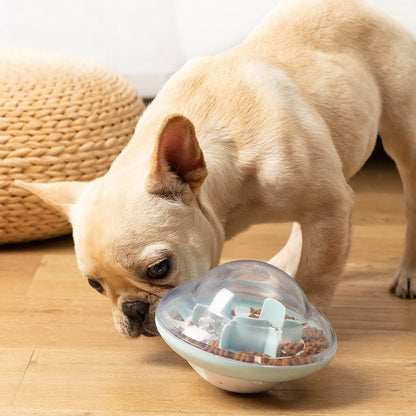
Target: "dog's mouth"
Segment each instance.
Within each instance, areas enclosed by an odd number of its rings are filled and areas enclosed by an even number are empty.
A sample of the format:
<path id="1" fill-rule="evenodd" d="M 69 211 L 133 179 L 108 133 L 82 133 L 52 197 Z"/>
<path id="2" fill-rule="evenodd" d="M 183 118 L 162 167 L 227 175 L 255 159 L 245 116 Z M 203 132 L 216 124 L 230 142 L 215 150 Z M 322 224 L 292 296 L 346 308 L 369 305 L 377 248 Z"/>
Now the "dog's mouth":
<path id="1" fill-rule="evenodd" d="M 154 329 L 152 324 L 148 325 L 139 318 L 133 318 L 129 317 L 131 318 L 126 318 L 125 334 L 132 338 L 136 338 L 142 335 L 144 336 L 151 337 L 159 335 L 156 326 Z"/>

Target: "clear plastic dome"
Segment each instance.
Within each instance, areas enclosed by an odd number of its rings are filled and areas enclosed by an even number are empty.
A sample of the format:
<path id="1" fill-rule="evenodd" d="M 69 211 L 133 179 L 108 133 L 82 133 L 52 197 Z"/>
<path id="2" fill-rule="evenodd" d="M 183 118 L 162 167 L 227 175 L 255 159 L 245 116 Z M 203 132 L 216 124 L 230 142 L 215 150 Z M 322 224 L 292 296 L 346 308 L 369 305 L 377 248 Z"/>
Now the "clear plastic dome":
<path id="1" fill-rule="evenodd" d="M 319 310 L 308 302 L 300 287 L 291 277 L 270 264 L 257 261 L 234 261 L 214 268 L 197 281 L 188 282 L 174 289 L 160 301 L 156 313 L 156 324 L 161 335 L 171 348 L 188 361 L 201 376 L 218 387 L 235 392 L 255 392 L 267 390 L 279 382 L 304 377 L 317 371 L 329 363 L 336 351 L 336 337 L 329 322 Z"/>

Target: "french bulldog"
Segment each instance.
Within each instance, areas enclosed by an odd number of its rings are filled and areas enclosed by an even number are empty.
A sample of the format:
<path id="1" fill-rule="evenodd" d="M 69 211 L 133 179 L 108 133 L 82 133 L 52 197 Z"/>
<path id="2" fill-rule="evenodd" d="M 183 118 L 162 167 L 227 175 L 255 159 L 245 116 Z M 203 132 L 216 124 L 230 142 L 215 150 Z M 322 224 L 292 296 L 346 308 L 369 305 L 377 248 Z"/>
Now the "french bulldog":
<path id="1" fill-rule="evenodd" d="M 296 278 L 311 302 L 320 308 L 328 305 L 341 278 L 350 245 L 351 215 L 354 197 L 348 181 L 364 164 L 372 152 L 379 133 L 386 151 L 395 161 L 403 183 L 406 204 L 407 232 L 403 258 L 390 287 L 398 297 L 416 298 L 416 105 L 416 42 L 414 37 L 370 2 L 359 0 L 290 0 L 283 2 L 239 45 L 220 55 L 192 60 L 171 77 L 141 117 L 131 140 L 104 176 L 88 183 L 18 183 L 65 213 L 72 224 L 75 249 L 79 268 L 92 287 L 111 300 L 115 325 L 120 332 L 132 337 L 157 334 L 154 316 L 158 301 L 175 286 L 201 276 L 219 263 L 224 242 L 254 223 L 293 222 L 293 229 L 286 246 L 269 261 Z"/>

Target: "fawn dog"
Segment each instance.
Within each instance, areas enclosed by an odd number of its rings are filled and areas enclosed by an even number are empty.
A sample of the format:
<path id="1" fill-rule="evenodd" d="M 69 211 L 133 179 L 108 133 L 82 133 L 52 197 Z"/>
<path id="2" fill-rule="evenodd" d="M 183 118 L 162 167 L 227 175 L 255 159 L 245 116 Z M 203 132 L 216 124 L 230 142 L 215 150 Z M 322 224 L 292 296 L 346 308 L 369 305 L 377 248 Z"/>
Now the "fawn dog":
<path id="1" fill-rule="evenodd" d="M 75 249 L 80 270 L 96 290 L 107 295 L 112 302 L 115 327 L 128 336 L 157 335 L 154 314 L 158 300 L 173 287 L 201 276 L 219 263 L 223 242 L 254 223 L 271 222 L 294 222 L 288 243 L 269 261 L 294 276 L 313 304 L 321 308 L 330 302 L 343 271 L 350 244 L 350 219 L 354 196 L 347 182 L 363 165 L 372 152 L 379 133 L 386 151 L 396 162 L 403 184 L 406 202 L 407 232 L 403 259 L 389 289 L 401 297 L 416 298 L 416 103 L 416 42 L 413 36 L 369 2 L 361 0 L 290 0 L 283 2 L 239 45 L 224 53 L 191 61 L 170 78 L 139 120 L 134 136 L 104 176 L 88 183 L 70 182 L 42 184 L 19 183 L 63 211 L 72 223 Z"/>

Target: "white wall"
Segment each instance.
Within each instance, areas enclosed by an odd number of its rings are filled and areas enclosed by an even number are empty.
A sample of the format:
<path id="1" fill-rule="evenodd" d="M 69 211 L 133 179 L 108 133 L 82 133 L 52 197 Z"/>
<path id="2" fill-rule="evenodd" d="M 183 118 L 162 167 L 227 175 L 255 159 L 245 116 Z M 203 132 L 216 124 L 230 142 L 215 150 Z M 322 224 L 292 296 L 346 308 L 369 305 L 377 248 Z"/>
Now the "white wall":
<path id="1" fill-rule="evenodd" d="M 191 56 L 215 53 L 241 41 L 247 33 L 279 0 L 0 0 L 0 47 L 12 47 L 42 49 L 66 53 L 87 58 L 101 64 L 122 74 L 134 84 L 142 96 L 149 97 L 155 94 L 170 74 L 179 68 L 187 58 Z M 416 33 L 416 0 L 377 0 L 385 9 Z"/>
<path id="2" fill-rule="evenodd" d="M 0 0 L 0 47 L 9 47 L 43 49 L 84 57 L 132 78 L 141 94 L 146 96 L 153 95 L 169 74 L 175 71 L 185 60 L 180 48 L 174 15 L 175 11 L 175 3 L 169 0 Z"/>

